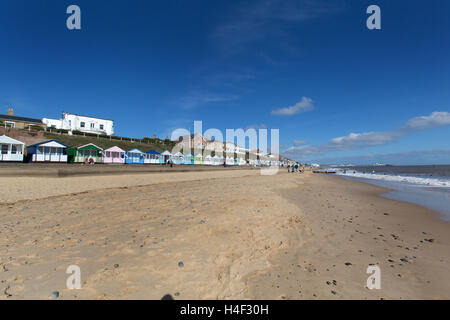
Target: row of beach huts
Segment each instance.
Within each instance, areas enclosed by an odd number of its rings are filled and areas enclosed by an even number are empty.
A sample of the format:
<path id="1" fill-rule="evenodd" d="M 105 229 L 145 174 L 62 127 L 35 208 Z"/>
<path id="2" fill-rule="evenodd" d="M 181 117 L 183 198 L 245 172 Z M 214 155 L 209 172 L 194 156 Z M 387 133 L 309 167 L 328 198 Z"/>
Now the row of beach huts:
<path id="1" fill-rule="evenodd" d="M 208 155 L 204 156 L 200 153 L 196 155 L 190 154 L 186 155 L 180 152 L 173 154 L 167 150 L 160 153 L 154 150 L 146 152 L 141 151 L 135 148 L 127 151 L 115 146 L 107 149 L 103 149 L 92 143 L 74 148 L 69 147 L 56 140 L 51 140 L 27 146 L 25 143 L 4 135 L 0 137 L 0 162 L 39 162 L 62 163 L 79 163 L 92 164 L 96 163 L 115 164 L 165 164 L 169 162 L 176 164 L 196 165 L 200 164 L 205 165 L 223 165 L 224 163 L 228 165 L 273 165 L 279 163 L 274 163 L 270 159 L 264 160 L 249 160 L 249 162 L 242 158 L 236 158 L 228 156 L 224 157 L 220 155 Z"/>

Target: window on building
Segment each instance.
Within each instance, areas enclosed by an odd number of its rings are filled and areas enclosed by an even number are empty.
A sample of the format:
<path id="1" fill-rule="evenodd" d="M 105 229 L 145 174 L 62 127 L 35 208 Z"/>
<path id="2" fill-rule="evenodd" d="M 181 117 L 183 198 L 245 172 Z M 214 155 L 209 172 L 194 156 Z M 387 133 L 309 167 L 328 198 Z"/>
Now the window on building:
<path id="1" fill-rule="evenodd" d="M 1 146 L 1 153 L 3 154 L 7 154 L 8 152 L 8 145 L 4 144 L 2 145 Z"/>
<path id="2" fill-rule="evenodd" d="M 12 145 L 11 148 L 11 154 L 16 154 L 17 152 L 17 146 L 16 145 Z"/>
<path id="3" fill-rule="evenodd" d="M 5 122 L 6 127 L 15 128 L 15 123 L 13 122 Z"/>
<path id="4" fill-rule="evenodd" d="M 104 130 L 104 125 L 102 124 L 100 124 L 100 130 Z"/>
<path id="5" fill-rule="evenodd" d="M 83 128 L 85 127 L 85 122 L 80 122 L 80 127 Z"/>
<path id="6" fill-rule="evenodd" d="M 91 129 L 94 129 L 95 128 L 95 124 L 93 123 L 91 123 L 90 126 Z"/>

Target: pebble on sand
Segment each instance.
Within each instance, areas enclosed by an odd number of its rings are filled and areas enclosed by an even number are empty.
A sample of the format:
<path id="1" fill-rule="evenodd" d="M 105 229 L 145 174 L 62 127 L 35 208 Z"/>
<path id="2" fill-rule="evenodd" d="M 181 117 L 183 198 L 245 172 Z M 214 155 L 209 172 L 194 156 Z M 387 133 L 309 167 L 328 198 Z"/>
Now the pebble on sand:
<path id="1" fill-rule="evenodd" d="M 180 268 L 185 266 L 184 265 L 184 264 L 181 260 L 179 263 L 178 261 L 178 265 Z"/>
<path id="2" fill-rule="evenodd" d="M 59 297 L 59 292 L 57 291 L 55 291 L 51 293 L 51 297 L 55 298 L 55 299 Z"/>

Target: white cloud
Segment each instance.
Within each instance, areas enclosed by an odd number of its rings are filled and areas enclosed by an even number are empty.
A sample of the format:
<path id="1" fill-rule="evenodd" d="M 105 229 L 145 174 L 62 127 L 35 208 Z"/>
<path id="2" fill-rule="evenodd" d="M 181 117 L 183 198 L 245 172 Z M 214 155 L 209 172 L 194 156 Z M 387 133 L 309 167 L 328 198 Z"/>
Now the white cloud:
<path id="1" fill-rule="evenodd" d="M 442 126 L 450 125 L 450 112 L 434 112 L 427 116 L 422 116 L 410 119 L 407 123 L 406 127 L 413 130 L 420 130 L 434 128 Z"/>
<path id="2" fill-rule="evenodd" d="M 385 131 L 361 133 L 351 133 L 348 135 L 334 138 L 322 145 L 299 145 L 294 142 L 294 145 L 287 149 L 284 153 L 287 157 L 300 157 L 326 154 L 330 152 L 339 151 L 345 151 L 359 149 L 374 146 L 383 145 L 418 131 L 450 125 L 450 113 L 446 112 L 434 112 L 427 116 L 422 116 L 410 119 L 406 122 L 406 126 L 390 131 Z"/>
<path id="3" fill-rule="evenodd" d="M 273 115 L 276 115 L 289 116 L 304 112 L 309 111 L 314 109 L 314 107 L 312 99 L 306 97 L 302 97 L 301 101 L 292 106 L 287 107 L 274 110 L 270 113 Z"/>

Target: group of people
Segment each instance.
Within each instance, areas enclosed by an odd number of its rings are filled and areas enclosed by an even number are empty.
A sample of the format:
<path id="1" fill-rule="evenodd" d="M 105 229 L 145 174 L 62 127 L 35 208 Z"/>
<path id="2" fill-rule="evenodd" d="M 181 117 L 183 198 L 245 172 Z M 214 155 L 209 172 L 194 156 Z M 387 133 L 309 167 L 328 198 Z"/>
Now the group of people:
<path id="1" fill-rule="evenodd" d="M 298 163 L 294 163 L 296 164 L 289 165 L 287 166 L 288 170 L 288 174 L 290 172 L 295 173 L 293 172 L 298 172 L 302 173 L 303 172 L 302 168 L 300 168 Z"/>

